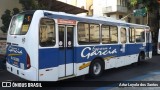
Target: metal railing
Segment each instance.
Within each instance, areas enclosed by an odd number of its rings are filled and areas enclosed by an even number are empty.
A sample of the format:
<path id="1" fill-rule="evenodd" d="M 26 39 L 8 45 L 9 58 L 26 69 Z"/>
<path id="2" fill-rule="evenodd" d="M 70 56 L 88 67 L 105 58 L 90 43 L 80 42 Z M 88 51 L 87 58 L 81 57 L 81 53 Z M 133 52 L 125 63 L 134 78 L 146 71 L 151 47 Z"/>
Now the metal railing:
<path id="1" fill-rule="evenodd" d="M 112 8 L 115 6 L 111 6 L 105 7 L 101 10 L 103 10 L 103 13 L 107 13 L 118 12 L 127 13 L 128 10 L 127 7 L 119 5 L 117 5 L 115 10 Z"/>

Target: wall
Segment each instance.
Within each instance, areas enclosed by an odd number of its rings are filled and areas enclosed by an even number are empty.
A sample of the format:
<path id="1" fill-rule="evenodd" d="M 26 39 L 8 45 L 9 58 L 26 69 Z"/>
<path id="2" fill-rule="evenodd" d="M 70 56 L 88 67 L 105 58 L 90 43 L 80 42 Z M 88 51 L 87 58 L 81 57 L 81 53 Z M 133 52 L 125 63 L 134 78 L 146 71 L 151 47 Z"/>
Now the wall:
<path id="1" fill-rule="evenodd" d="M 106 7 L 107 1 L 108 0 L 93 0 L 93 15 L 96 16 L 104 16 L 103 13 L 102 9 L 105 7 Z M 111 1 L 113 0 L 109 0 Z"/>

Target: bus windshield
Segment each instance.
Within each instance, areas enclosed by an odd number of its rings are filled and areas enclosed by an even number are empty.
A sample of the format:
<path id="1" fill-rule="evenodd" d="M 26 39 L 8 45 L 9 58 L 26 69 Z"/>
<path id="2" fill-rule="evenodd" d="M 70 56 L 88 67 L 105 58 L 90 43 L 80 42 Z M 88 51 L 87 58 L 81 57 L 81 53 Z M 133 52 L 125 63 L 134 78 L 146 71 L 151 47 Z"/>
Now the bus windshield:
<path id="1" fill-rule="evenodd" d="M 12 18 L 11 26 L 10 27 L 10 34 L 13 35 L 25 35 L 27 32 L 29 28 L 32 18 L 33 14 L 19 14 L 15 16 Z"/>

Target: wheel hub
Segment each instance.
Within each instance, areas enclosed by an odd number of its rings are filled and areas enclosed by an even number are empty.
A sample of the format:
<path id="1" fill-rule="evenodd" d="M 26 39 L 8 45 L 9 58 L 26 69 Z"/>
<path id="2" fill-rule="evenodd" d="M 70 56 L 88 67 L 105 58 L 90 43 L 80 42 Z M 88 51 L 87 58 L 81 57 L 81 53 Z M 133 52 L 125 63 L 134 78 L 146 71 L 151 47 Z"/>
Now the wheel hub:
<path id="1" fill-rule="evenodd" d="M 101 65 L 99 63 L 95 63 L 94 67 L 93 68 L 94 74 L 96 74 L 96 75 L 100 73 L 101 69 Z"/>

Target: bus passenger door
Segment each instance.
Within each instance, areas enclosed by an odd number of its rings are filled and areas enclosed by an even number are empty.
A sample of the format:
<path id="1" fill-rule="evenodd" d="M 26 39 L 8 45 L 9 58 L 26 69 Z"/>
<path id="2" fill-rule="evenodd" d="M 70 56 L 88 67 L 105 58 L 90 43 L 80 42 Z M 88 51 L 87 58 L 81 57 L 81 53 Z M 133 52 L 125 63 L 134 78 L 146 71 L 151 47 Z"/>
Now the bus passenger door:
<path id="1" fill-rule="evenodd" d="M 74 64 L 73 59 L 74 61 L 73 54 L 73 42 L 74 44 L 73 39 L 73 33 L 74 27 L 72 26 L 60 25 L 58 26 L 59 34 L 59 62 L 58 60 L 59 64 L 59 77 L 64 77 L 68 76 L 73 75 L 74 67 L 73 62 Z"/>

